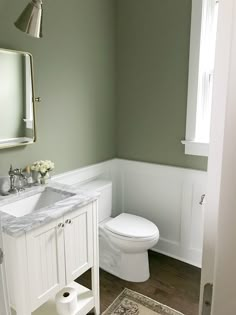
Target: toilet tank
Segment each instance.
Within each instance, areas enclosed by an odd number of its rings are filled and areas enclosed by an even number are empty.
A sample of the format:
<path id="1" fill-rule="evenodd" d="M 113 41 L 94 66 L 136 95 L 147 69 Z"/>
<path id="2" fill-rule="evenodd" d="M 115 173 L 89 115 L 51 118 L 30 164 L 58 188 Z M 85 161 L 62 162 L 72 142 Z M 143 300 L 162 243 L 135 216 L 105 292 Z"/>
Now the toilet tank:
<path id="1" fill-rule="evenodd" d="M 98 202 L 98 218 L 99 222 L 100 222 L 106 219 L 111 216 L 112 210 L 112 182 L 108 180 L 95 179 L 95 180 L 90 181 L 80 185 L 78 188 L 89 192 L 98 192 L 100 195 Z"/>

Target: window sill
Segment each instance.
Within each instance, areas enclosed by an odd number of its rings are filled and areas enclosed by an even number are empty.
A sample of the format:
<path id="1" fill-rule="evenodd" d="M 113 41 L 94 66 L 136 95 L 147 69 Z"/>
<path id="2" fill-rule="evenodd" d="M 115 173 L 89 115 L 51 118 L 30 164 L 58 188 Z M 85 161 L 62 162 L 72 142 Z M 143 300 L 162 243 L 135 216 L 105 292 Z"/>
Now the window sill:
<path id="1" fill-rule="evenodd" d="M 189 155 L 204 156 L 208 156 L 209 148 L 209 143 L 200 142 L 194 141 L 190 141 L 184 140 L 180 142 L 185 145 L 185 154 Z"/>

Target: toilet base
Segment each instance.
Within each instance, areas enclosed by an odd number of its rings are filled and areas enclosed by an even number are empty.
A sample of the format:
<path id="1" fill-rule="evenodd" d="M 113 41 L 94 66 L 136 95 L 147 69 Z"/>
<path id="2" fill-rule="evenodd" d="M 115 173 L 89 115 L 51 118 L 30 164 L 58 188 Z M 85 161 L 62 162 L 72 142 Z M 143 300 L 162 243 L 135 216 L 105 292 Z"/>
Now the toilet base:
<path id="1" fill-rule="evenodd" d="M 110 238 L 104 230 L 102 223 L 99 227 L 99 260 L 100 268 L 124 280 L 132 282 L 143 282 L 148 280 L 150 276 L 148 252 L 147 249 L 142 250 L 138 252 L 129 252 L 120 250 L 117 246 L 115 246 L 113 239 L 113 243 Z M 157 241 L 157 239 L 153 242 L 149 243 L 150 247 L 154 245 Z M 142 246 L 148 248 L 148 246 Z"/>
<path id="2" fill-rule="evenodd" d="M 119 277 L 127 281 L 136 282 L 143 282 L 149 279 L 150 275 L 149 266 L 148 252 L 146 251 L 142 253 L 131 254 L 123 253 L 121 254 L 120 267 Z"/>
<path id="3" fill-rule="evenodd" d="M 100 256 L 100 268 L 124 280 L 132 282 L 143 282 L 149 279 L 150 275 L 149 266 L 148 252 L 146 251 L 139 253 L 125 253 L 118 250 L 114 247 L 104 235 L 100 232 L 99 238 Z"/>

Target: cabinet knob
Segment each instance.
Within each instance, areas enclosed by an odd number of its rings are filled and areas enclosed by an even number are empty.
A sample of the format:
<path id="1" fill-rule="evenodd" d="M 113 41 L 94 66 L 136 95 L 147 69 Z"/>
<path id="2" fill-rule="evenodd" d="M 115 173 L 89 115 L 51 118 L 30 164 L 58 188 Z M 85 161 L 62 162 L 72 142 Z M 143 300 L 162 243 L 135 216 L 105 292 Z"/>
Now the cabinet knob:
<path id="1" fill-rule="evenodd" d="M 59 223 L 58 226 L 58 228 L 64 228 L 64 223 Z"/>
<path id="2" fill-rule="evenodd" d="M 73 222 L 69 219 L 68 219 L 64 222 L 67 224 L 71 224 Z"/>

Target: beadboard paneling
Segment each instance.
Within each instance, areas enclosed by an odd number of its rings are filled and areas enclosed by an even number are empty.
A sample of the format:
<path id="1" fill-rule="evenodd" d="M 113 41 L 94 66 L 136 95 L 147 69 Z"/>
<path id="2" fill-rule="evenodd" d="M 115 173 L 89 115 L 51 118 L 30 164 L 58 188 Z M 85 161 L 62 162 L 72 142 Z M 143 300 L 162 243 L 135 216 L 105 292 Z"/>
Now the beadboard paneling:
<path id="1" fill-rule="evenodd" d="M 160 239 L 154 250 L 187 262 L 197 266 L 201 266 L 203 234 L 203 208 L 199 203 L 202 194 L 205 193 L 207 173 L 199 171 L 141 162 L 122 160 L 116 160 L 117 176 L 116 180 L 118 184 L 116 193 L 119 198 L 116 198 L 117 202 L 116 207 L 122 212 L 126 212 L 142 216 L 152 221 L 158 226 L 160 233 Z"/>

